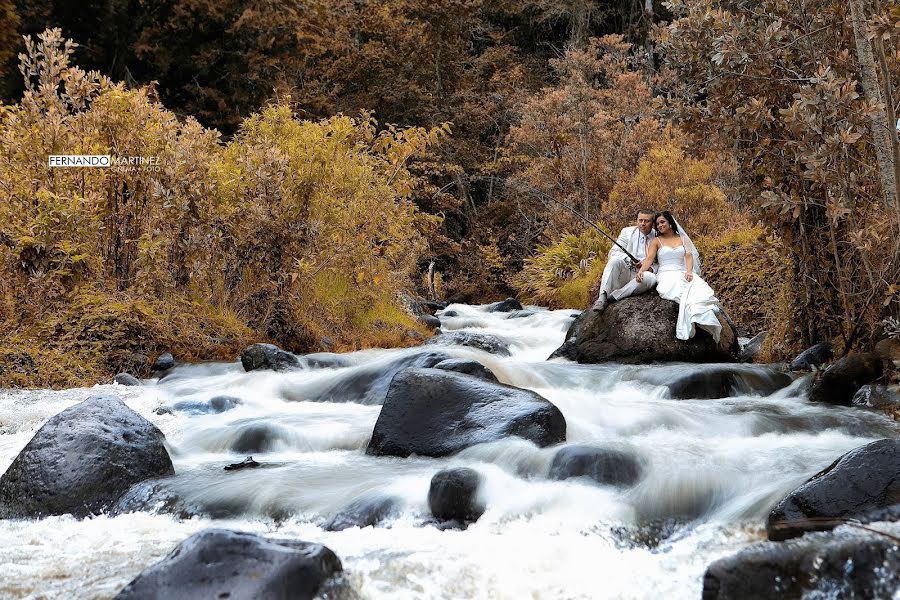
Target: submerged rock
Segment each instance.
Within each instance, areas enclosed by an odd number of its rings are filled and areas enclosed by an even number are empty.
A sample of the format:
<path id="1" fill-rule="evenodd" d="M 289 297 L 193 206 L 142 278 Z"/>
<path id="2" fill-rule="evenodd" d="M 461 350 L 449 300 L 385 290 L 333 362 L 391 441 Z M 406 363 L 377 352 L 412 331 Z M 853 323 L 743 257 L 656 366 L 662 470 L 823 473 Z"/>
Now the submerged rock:
<path id="1" fill-rule="evenodd" d="M 794 377 L 773 367 L 724 364 L 718 365 L 682 365 L 660 366 L 649 369 L 643 369 L 631 376 L 635 380 L 669 388 L 669 397 L 676 399 L 717 399 L 729 397 L 738 394 L 748 394 L 769 395 L 791 384 Z"/>
<path id="2" fill-rule="evenodd" d="M 436 457 L 449 455 L 476 444 L 495 441 L 517 435 L 542 447 L 565 441 L 566 421 L 557 407 L 534 392 L 478 379 L 466 375 L 434 369 L 407 369 L 398 373 L 392 381 L 367 449 L 367 454 L 405 457 L 413 454 Z"/>
<path id="3" fill-rule="evenodd" d="M 440 471 L 433 476 L 429 487 L 428 500 L 430 511 L 435 518 L 444 521 L 474 522 L 484 513 L 485 508 L 476 496 L 481 482 L 481 475 L 472 468 L 454 468 Z"/>
<path id="4" fill-rule="evenodd" d="M 433 368 L 442 370 L 458 372 L 489 381 L 494 382 L 498 382 L 497 378 L 492 371 L 477 361 L 461 359 L 448 359 L 436 364 Z"/>
<path id="5" fill-rule="evenodd" d="M 202 414 L 210 414 L 221 413 L 232 409 L 244 403 L 241 399 L 229 396 L 216 396 L 205 402 L 201 401 L 180 401 L 170 406 L 161 407 L 155 411 L 158 414 L 172 413 L 173 411 L 184 412 L 197 415 Z"/>
<path id="6" fill-rule="evenodd" d="M 268 370 L 281 371 L 294 369 L 300 367 L 300 361 L 298 357 L 271 344 L 257 343 L 248 347 L 241 353 L 240 358 L 243 368 L 248 372 L 256 370 Z"/>
<path id="7" fill-rule="evenodd" d="M 799 536 L 806 532 L 829 530 L 851 518 L 856 518 L 874 510 L 900 503 L 900 440 L 883 439 L 857 448 L 843 455 L 831 465 L 810 479 L 779 502 L 769 514 L 767 524 L 768 538 L 774 542 Z"/>
<path id="8" fill-rule="evenodd" d="M 325 352 L 307 354 L 300 357 L 301 364 L 311 368 L 319 369 L 320 368 L 340 368 L 352 366 L 353 362 L 342 354 Z"/>
<path id="9" fill-rule="evenodd" d="M 608 362 L 631 364 L 643 364 L 660 361 L 671 362 L 719 363 L 734 362 L 738 351 L 737 333 L 723 312 L 718 315 L 723 332 L 718 343 L 706 332 L 699 329 L 694 337 L 686 341 L 675 339 L 675 326 L 679 307 L 677 303 L 662 298 L 653 292 L 627 298 L 609 305 L 603 312 L 586 310 L 570 325 L 564 344 L 553 353 L 550 358 L 562 357 L 581 363 L 594 364 Z"/>
<path id="10" fill-rule="evenodd" d="M 333 384 L 315 395 L 315 400 L 334 402 L 352 402 L 369 405 L 382 404 L 392 379 L 402 369 L 414 367 L 431 367 L 450 358 L 447 354 L 436 351 L 427 351 L 403 355 L 387 362 L 378 361 L 374 364 L 361 366 L 348 373 Z"/>
<path id="11" fill-rule="evenodd" d="M 808 371 L 827 363 L 833 356 L 831 344 L 826 343 L 819 343 L 809 348 L 796 357 L 790 364 L 789 369 L 792 371 Z"/>
<path id="12" fill-rule="evenodd" d="M 788 599 L 813 598 L 893 598 L 900 587 L 900 553 L 896 540 L 900 530 L 895 529 L 886 535 L 844 527 L 840 532 L 811 534 L 799 539 L 786 542 L 764 542 L 749 547 L 735 555 L 715 561 L 707 568 L 703 580 L 702 600 L 754 600 L 770 598 Z"/>
<path id="13" fill-rule="evenodd" d="M 425 345 L 432 345 L 449 346 L 454 345 L 472 347 L 493 354 L 500 356 L 509 356 L 510 352 L 508 343 L 493 335 L 476 333 L 460 332 L 449 332 L 430 338 Z"/>
<path id="14" fill-rule="evenodd" d="M 637 458 L 628 453 L 616 450 L 577 445 L 562 447 L 554 456 L 549 472 L 548 477 L 554 480 L 562 480 L 578 477 L 586 477 L 602 485 L 622 486 L 626 487 L 631 486 L 639 481 L 641 474 L 641 465 Z"/>
<path id="15" fill-rule="evenodd" d="M 133 485 L 148 479 L 174 474 L 173 465 L 164 445 L 164 436 L 158 428 L 135 412 L 117 398 L 97 395 L 57 414 L 41 427 L 0 479 L 0 518 L 36 517 L 66 514 L 82 517 L 101 512 L 112 504 Z"/>
<path id="16" fill-rule="evenodd" d="M 236 600 L 262 598 L 269 600 L 312 600 L 326 580 L 342 571 L 341 561 L 331 550 L 323 545 L 299 541 L 271 539 L 248 533 L 217 529 L 209 529 L 195 534 L 180 544 L 166 558 L 145 570 L 133 580 L 116 596 L 116 600 L 136 600 L 169 599 L 194 600 L 225 599 Z"/>
<path id="17" fill-rule="evenodd" d="M 327 531 L 341 531 L 348 528 L 357 527 L 361 528 L 371 526 L 375 526 L 399 514 L 401 502 L 399 498 L 378 495 L 365 497 L 357 500 L 342 509 L 330 519 L 323 528 Z"/>
<path id="18" fill-rule="evenodd" d="M 516 310 L 524 310 L 522 305 L 516 298 L 509 297 L 502 301 L 485 306 L 485 310 L 488 312 L 510 312 Z"/>
<path id="19" fill-rule="evenodd" d="M 881 357 L 874 353 L 860 353 L 845 356 L 828 367 L 812 385 L 809 396 L 810 401 L 849 406 L 856 392 L 864 385 L 873 382 L 882 376 L 883 368 Z"/>
<path id="20" fill-rule="evenodd" d="M 746 343 L 741 345 L 738 357 L 739 362 L 753 362 L 760 353 L 762 349 L 762 346 L 768 336 L 768 332 L 764 331 L 755 336 Z"/>

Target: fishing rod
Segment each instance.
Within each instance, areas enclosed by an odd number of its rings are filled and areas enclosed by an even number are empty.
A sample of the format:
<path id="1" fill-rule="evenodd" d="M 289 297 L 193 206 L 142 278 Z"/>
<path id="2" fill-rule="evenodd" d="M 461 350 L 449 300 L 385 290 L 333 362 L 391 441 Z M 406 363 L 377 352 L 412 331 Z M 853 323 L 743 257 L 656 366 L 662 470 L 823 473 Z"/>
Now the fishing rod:
<path id="1" fill-rule="evenodd" d="M 530 189 L 522 189 L 521 191 L 531 192 L 541 197 L 557 204 L 561 206 L 585 222 L 618 247 L 635 263 L 641 263 L 641 261 L 632 254 L 614 238 L 601 229 L 601 228 L 578 211 L 567 204 L 554 198 L 551 196 L 535 188 L 527 187 Z M 518 187 L 514 183 L 511 187 Z M 510 184 L 509 179 L 506 184 Z"/>

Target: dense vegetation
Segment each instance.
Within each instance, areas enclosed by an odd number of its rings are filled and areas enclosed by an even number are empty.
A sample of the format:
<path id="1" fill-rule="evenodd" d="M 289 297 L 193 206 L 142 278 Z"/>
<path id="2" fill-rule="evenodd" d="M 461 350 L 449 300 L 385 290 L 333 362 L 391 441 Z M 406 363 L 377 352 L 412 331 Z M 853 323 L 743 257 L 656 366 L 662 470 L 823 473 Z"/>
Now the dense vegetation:
<path id="1" fill-rule="evenodd" d="M 119 369 L 145 373 L 150 356 L 167 348 L 188 359 L 231 357 L 248 341 L 271 340 L 297 351 L 415 343 L 424 333 L 396 297 L 401 289 L 432 293 L 425 274 L 433 264 L 436 295 L 484 302 L 512 293 L 555 307 L 585 308 L 594 296 L 609 244 L 564 205 L 615 233 L 638 207 L 669 208 L 689 227 L 704 255 L 705 274 L 742 330 L 771 330 L 768 357 L 782 358 L 815 341 L 835 341 L 840 352 L 897 332 L 900 303 L 900 165 L 892 85 L 900 70 L 894 33 L 900 11 L 891 1 L 875 10 L 865 2 L 720 0 L 604 3 L 578 0 L 289 2 L 182 0 L 115 0 L 86 8 L 59 1 L 0 0 L 0 92 L 6 99 L 0 123 L 0 384 L 67 385 L 102 380 Z M 158 166 L 142 169 L 47 169 L 46 155 L 70 153 L 158 157 Z"/>

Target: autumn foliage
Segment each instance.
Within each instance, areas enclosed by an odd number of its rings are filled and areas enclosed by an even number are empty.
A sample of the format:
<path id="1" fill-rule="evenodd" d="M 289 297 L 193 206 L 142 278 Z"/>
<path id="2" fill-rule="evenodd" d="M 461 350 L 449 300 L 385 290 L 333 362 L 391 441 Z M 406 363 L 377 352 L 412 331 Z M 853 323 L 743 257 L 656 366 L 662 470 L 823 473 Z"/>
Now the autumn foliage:
<path id="1" fill-rule="evenodd" d="M 433 218 L 421 214 L 409 199 L 418 183 L 407 167 L 408 160 L 447 133 L 448 128 L 381 128 L 367 115 L 314 122 L 297 119 L 287 104 L 272 105 L 246 120 L 232 140 L 224 145 L 217 132 L 203 128 L 194 119 L 179 120 L 155 100 L 152 89 L 129 90 L 94 72 L 84 72 L 68 62 L 75 46 L 53 30 L 30 42 L 23 62 L 27 87 L 22 103 L 6 109 L 0 129 L 0 185 L 6 200 L 0 207 L 0 289 L 5 347 L 17 348 L 13 359 L 33 365 L 30 383 L 50 385 L 61 383 L 52 367 L 40 370 L 47 353 L 74 352 L 87 365 L 71 375 L 84 383 L 123 368 L 142 373 L 148 366 L 148 357 L 167 348 L 186 358 L 231 358 L 250 340 L 269 339 L 296 351 L 317 349 L 326 335 L 337 349 L 408 343 L 422 336 L 411 316 L 402 310 L 396 292 L 409 284 Z M 46 163 L 50 154 L 108 154 L 118 157 L 154 157 L 155 165 L 116 165 L 107 169 L 49 169 Z M 4 367 L 4 381 L 15 372 Z"/>

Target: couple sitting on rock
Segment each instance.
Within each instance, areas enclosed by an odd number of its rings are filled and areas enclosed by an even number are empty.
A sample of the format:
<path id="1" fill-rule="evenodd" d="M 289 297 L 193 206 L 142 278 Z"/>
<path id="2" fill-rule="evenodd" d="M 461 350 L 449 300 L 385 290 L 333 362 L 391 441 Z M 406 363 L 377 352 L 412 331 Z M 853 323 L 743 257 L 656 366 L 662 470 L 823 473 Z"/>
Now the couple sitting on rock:
<path id="1" fill-rule="evenodd" d="M 722 327 L 716 315 L 720 305 L 713 291 L 700 276 L 700 263 L 699 254 L 688 236 L 669 211 L 656 212 L 642 208 L 637 214 L 636 226 L 622 228 L 617 241 L 610 250 L 608 260 L 602 276 L 599 297 L 591 309 L 602 312 L 609 303 L 618 301 L 630 296 L 645 293 L 655 288 L 661 297 L 679 303 L 676 331 L 677 339 L 688 340 L 696 334 L 696 326 L 705 329 L 718 343 Z"/>

